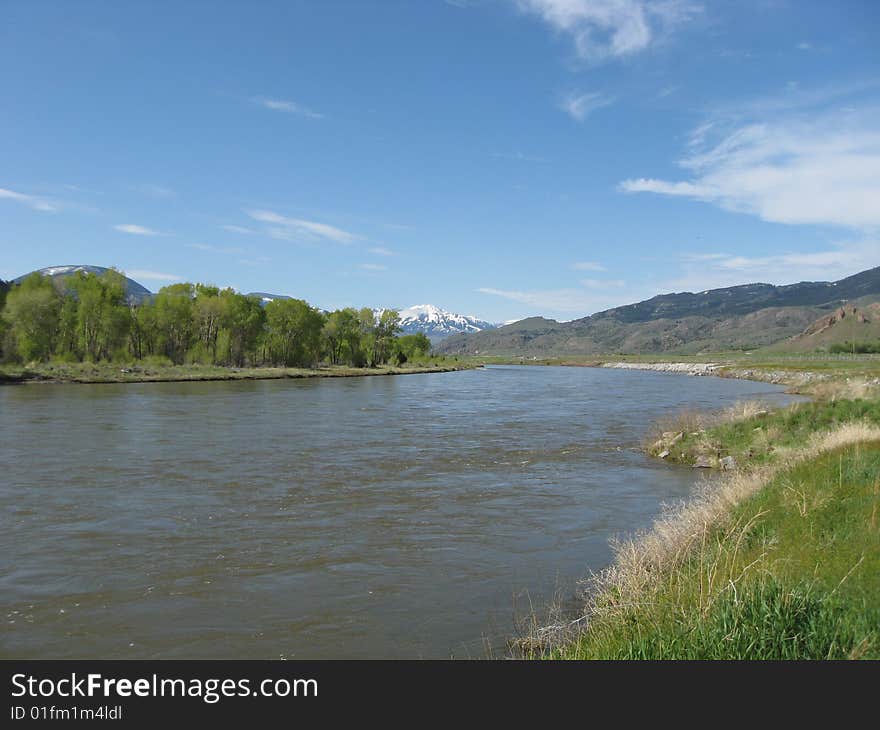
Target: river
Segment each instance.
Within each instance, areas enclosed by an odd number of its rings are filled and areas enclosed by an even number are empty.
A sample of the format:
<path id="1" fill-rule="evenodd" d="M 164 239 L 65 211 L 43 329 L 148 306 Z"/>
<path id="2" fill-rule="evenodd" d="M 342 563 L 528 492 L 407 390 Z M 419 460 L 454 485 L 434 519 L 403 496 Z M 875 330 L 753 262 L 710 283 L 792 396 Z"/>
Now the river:
<path id="1" fill-rule="evenodd" d="M 0 598 L 3 622 L 0 656 L 7 658 L 479 658 L 500 650 L 514 628 L 513 617 L 610 562 L 609 538 L 649 526 L 662 503 L 687 496 L 697 479 L 696 470 L 666 465 L 646 457 L 638 448 L 651 421 L 682 408 L 715 409 L 752 397 L 777 403 L 786 398 L 778 386 L 737 380 L 586 368 L 510 366 L 437 374 L 361 378 L 98 385 L 0 386 Z"/>

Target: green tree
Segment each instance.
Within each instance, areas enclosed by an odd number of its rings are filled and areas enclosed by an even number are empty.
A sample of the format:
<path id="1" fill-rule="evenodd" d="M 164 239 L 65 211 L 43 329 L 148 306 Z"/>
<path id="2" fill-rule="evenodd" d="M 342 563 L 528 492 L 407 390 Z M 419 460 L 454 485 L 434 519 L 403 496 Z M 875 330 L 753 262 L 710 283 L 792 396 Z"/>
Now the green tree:
<path id="1" fill-rule="evenodd" d="M 227 300 L 225 325 L 219 337 L 223 345 L 223 351 L 220 356 L 223 363 L 239 367 L 244 366 L 248 356 L 253 362 L 256 358 L 255 353 L 265 328 L 266 314 L 258 298 L 247 297 L 228 289 L 220 294 Z"/>
<path id="2" fill-rule="evenodd" d="M 395 335 L 401 329 L 399 312 L 395 310 L 384 310 L 378 318 L 374 326 L 373 351 L 371 365 L 375 366 L 387 363 L 393 350 Z"/>
<path id="3" fill-rule="evenodd" d="M 404 335 L 396 338 L 394 345 L 395 354 L 403 354 L 407 360 L 411 360 L 415 358 L 425 357 L 431 350 L 431 343 L 429 339 L 425 334 L 420 332 L 415 334 Z"/>
<path id="4" fill-rule="evenodd" d="M 320 359 L 324 318 L 321 312 L 300 299 L 277 299 L 268 303 L 265 308 L 266 314 L 269 354 L 273 364 L 288 366 L 315 366 Z"/>
<path id="5" fill-rule="evenodd" d="M 110 269 L 100 275 L 79 271 L 64 281 L 69 290 L 68 298 L 75 297 L 79 338 L 79 349 L 85 357 L 92 361 L 110 359 L 115 351 L 123 345 L 128 337 L 130 322 L 130 316 L 126 302 L 126 289 L 125 278 L 120 272 Z M 65 311 L 65 319 L 71 316 Z"/>
<path id="6" fill-rule="evenodd" d="M 4 348 L 6 335 L 9 325 L 2 315 L 5 304 L 6 297 L 10 284 L 0 279 L 0 362 L 5 358 L 5 353 Z"/>
<path id="7" fill-rule="evenodd" d="M 194 286 L 188 282 L 163 287 L 155 297 L 156 322 L 159 332 L 160 347 L 164 353 L 174 364 L 182 364 L 194 338 Z"/>
<path id="8" fill-rule="evenodd" d="M 138 359 L 157 354 L 159 336 L 157 311 L 153 301 L 146 301 L 129 307 L 129 351 L 133 358 Z"/>
<path id="9" fill-rule="evenodd" d="M 209 353 L 211 363 L 216 364 L 218 360 L 218 337 L 227 319 L 228 299 L 220 296 L 220 290 L 216 287 L 197 284 L 195 288 L 196 294 L 194 302 L 195 329 L 197 338 L 202 349 L 205 353 Z"/>
<path id="10" fill-rule="evenodd" d="M 35 272 L 9 291 L 7 295 L 3 315 L 10 328 L 15 350 L 19 357 L 26 361 L 47 359 L 53 352 L 58 329 L 58 320 L 61 304 L 61 299 L 51 280 Z"/>
<path id="11" fill-rule="evenodd" d="M 80 336 L 78 320 L 78 303 L 75 297 L 68 295 L 63 297 L 60 308 L 58 332 L 55 349 L 56 354 L 78 360 L 83 359 L 80 347 Z"/>
<path id="12" fill-rule="evenodd" d="M 358 361 L 361 342 L 361 330 L 357 311 L 351 307 L 332 312 L 327 316 L 324 328 L 324 336 L 331 365 L 344 362 L 353 366 Z"/>

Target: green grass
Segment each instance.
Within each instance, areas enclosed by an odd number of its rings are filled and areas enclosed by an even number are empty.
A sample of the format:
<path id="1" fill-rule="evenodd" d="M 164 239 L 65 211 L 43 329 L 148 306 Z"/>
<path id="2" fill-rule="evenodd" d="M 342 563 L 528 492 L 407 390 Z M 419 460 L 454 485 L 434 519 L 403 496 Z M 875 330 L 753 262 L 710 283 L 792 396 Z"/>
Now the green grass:
<path id="1" fill-rule="evenodd" d="M 880 442 L 840 448 L 781 471 L 768 485 L 730 511 L 729 519 L 707 530 L 695 550 L 691 550 L 636 596 L 607 594 L 598 596 L 597 610 L 587 630 L 577 640 L 552 653 L 559 659 L 803 659 L 880 658 Z"/>
<path id="2" fill-rule="evenodd" d="M 815 433 L 829 430 L 844 423 L 863 421 L 880 425 L 880 399 L 854 399 L 800 403 L 761 415 L 700 428 L 700 417 L 695 414 L 683 413 L 667 422 L 656 427 L 649 450 L 654 455 L 664 450 L 670 451 L 667 460 L 691 465 L 701 456 L 709 458 L 715 466 L 724 456 L 733 456 L 739 466 L 770 463 L 790 450 L 804 446 Z M 683 434 L 674 444 L 662 439 L 662 432 Z"/>

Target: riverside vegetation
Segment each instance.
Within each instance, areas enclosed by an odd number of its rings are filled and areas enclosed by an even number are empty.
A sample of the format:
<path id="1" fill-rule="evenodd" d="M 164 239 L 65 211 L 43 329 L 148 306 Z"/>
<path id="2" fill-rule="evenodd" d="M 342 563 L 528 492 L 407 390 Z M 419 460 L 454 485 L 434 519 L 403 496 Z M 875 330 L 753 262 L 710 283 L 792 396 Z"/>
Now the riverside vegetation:
<path id="1" fill-rule="evenodd" d="M 325 313 L 300 299 L 277 299 L 264 304 L 259 299 L 209 285 L 181 283 L 162 288 L 152 299 L 138 303 L 128 301 L 124 276 L 111 268 L 101 275 L 80 271 L 55 281 L 36 272 L 14 286 L 0 284 L 0 362 L 6 363 L 0 380 L 53 379 L 87 382 L 312 376 L 323 366 L 320 374 L 345 375 L 397 372 L 453 368 L 430 355 L 431 343 L 423 334 L 401 336 L 398 312 L 387 309 L 377 316 L 372 310 L 348 308 Z"/>
<path id="2" fill-rule="evenodd" d="M 726 457 L 733 471 L 706 480 L 692 499 L 666 511 L 648 532 L 616 544 L 614 565 L 585 581 L 585 611 L 579 619 L 534 626 L 527 638 L 516 643 L 517 651 L 525 656 L 567 659 L 839 659 L 880 658 L 880 400 L 876 398 L 842 398 L 835 396 L 774 411 L 750 402 L 711 416 L 686 412 L 658 427 L 647 448 L 654 454 L 682 464 L 720 466 Z"/>

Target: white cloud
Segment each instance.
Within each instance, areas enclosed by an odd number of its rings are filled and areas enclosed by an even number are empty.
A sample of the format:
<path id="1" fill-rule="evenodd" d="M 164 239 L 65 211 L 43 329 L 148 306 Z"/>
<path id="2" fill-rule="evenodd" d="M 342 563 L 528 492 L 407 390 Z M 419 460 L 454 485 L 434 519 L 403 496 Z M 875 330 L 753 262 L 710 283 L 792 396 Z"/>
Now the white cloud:
<path id="1" fill-rule="evenodd" d="M 112 227 L 117 231 L 132 235 L 151 236 L 158 235 L 158 232 L 152 229 L 143 226 L 132 224 L 119 224 Z"/>
<path id="2" fill-rule="evenodd" d="M 240 254 L 244 253 L 244 249 L 236 247 L 218 247 L 213 245 L 200 243 L 195 243 L 191 244 L 186 244 L 187 247 L 206 252 L 226 254 Z"/>
<path id="3" fill-rule="evenodd" d="M 614 293 L 597 291 L 592 291 L 587 288 L 566 288 L 543 290 L 507 290 L 487 287 L 483 287 L 476 290 L 481 293 L 500 297 L 527 305 L 533 314 L 559 313 L 569 315 L 586 316 L 595 312 L 637 300 L 639 295 L 618 290 Z"/>
<path id="4" fill-rule="evenodd" d="M 371 272 L 379 272 L 387 270 L 387 266 L 378 264 L 368 263 L 363 263 L 358 266 L 362 269 Z"/>
<path id="5" fill-rule="evenodd" d="M 283 216 L 272 211 L 262 210 L 252 210 L 247 212 L 252 219 L 265 223 L 274 224 L 266 230 L 271 237 L 287 240 L 305 239 L 310 240 L 329 240 L 339 243 L 348 244 L 362 237 L 327 224 Z"/>
<path id="6" fill-rule="evenodd" d="M 688 21 L 702 9 L 688 0 L 664 0 L 660 2 L 649 2 L 645 0 L 515 0 L 522 11 L 536 15 L 557 32 L 568 34 L 573 40 L 577 57 L 590 62 L 599 62 L 612 58 L 624 57 L 643 51 L 669 35 L 675 27 Z"/>
<path id="7" fill-rule="evenodd" d="M 223 225 L 222 229 L 230 232 L 237 233 L 243 235 L 252 235 L 256 233 L 254 230 L 246 227 L 234 225 Z"/>
<path id="8" fill-rule="evenodd" d="M 755 282 L 778 284 L 789 284 L 804 281 L 834 281 L 880 265 L 880 241 L 872 237 L 837 242 L 822 250 L 812 251 L 793 251 L 763 256 L 734 255 L 723 253 L 685 254 L 681 257 L 684 263 L 682 275 L 665 282 L 660 287 L 665 291 L 698 291 Z"/>
<path id="9" fill-rule="evenodd" d="M 601 272 L 606 270 L 602 264 L 594 261 L 583 261 L 574 263 L 571 267 L 575 270 Z"/>
<path id="10" fill-rule="evenodd" d="M 494 152 L 492 156 L 498 158 L 526 162 L 546 162 L 549 160 L 545 157 L 523 153 L 520 150 L 515 152 Z"/>
<path id="11" fill-rule="evenodd" d="M 559 108 L 567 113 L 574 119 L 579 122 L 583 122 L 590 114 L 596 110 L 610 105 L 614 103 L 614 99 L 607 96 L 600 92 L 592 92 L 588 93 L 572 93 L 567 95 L 559 104 Z"/>
<path id="12" fill-rule="evenodd" d="M 136 280 L 163 281 L 181 281 L 182 277 L 174 274 L 170 274 L 146 270 L 127 270 L 124 275 Z"/>
<path id="13" fill-rule="evenodd" d="M 376 255 L 383 256 L 391 256 L 395 255 L 395 252 L 389 249 L 381 247 L 373 247 L 368 249 L 368 252 Z"/>
<path id="14" fill-rule="evenodd" d="M 322 119 L 323 115 L 315 112 L 296 103 L 291 101 L 267 98 L 263 97 L 256 97 L 251 100 L 256 104 L 266 109 L 304 116 L 315 119 Z"/>
<path id="15" fill-rule="evenodd" d="M 38 197 L 21 193 L 8 189 L 0 188 L 0 200 L 4 199 L 26 205 L 35 210 L 43 212 L 57 212 L 57 207 L 45 200 Z"/>
<path id="16" fill-rule="evenodd" d="M 712 131 L 706 124 L 695 130 L 688 156 L 678 164 L 692 174 L 689 180 L 678 181 L 644 178 L 624 180 L 619 187 L 626 192 L 645 192 L 689 198 L 715 204 L 727 210 L 755 215 L 766 221 L 791 224 L 828 224 L 862 229 L 880 226 L 880 128 L 876 109 L 862 114 L 842 110 L 803 119 L 773 115 L 773 121 L 740 125 L 725 133 L 711 146 L 704 139 Z"/>
<path id="17" fill-rule="evenodd" d="M 153 184 L 138 185 L 136 189 L 140 192 L 146 195 L 157 198 L 166 198 L 173 197 L 177 194 L 173 189 Z"/>

